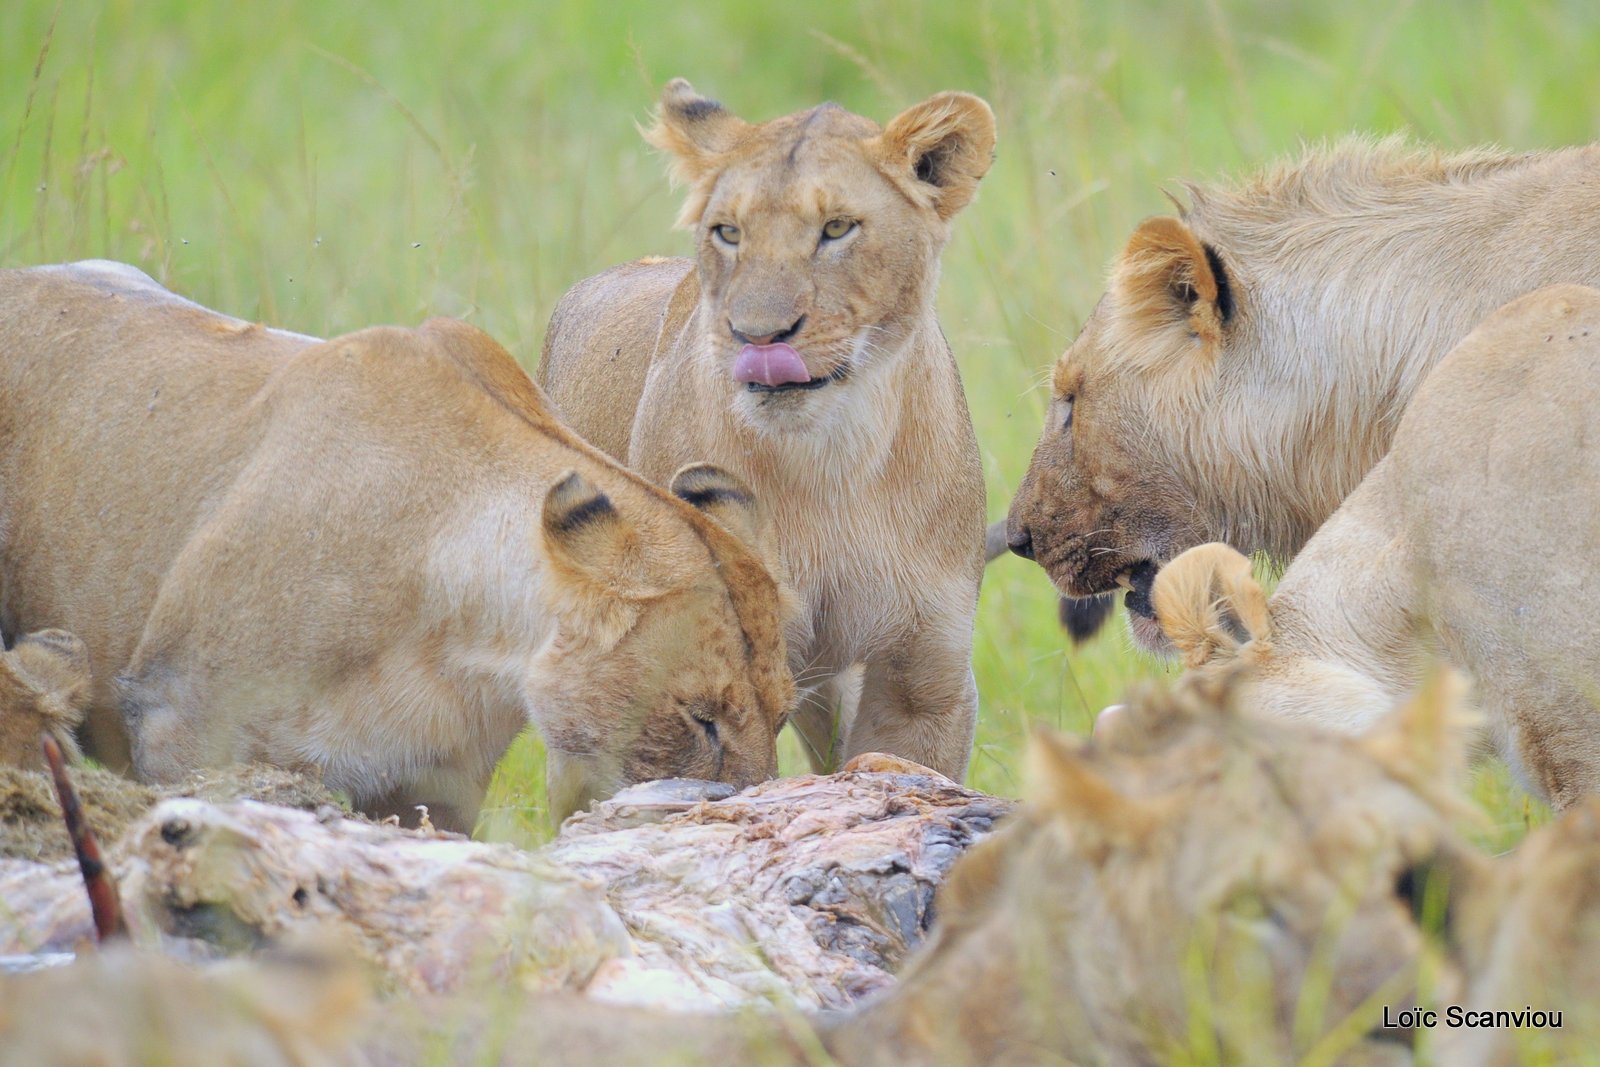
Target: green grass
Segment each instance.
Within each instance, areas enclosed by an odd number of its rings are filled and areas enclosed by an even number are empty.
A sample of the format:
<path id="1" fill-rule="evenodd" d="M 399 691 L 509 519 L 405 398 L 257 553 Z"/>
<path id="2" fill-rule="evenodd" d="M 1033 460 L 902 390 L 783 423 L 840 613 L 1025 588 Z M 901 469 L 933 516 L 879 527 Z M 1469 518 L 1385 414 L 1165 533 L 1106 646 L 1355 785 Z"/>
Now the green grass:
<path id="1" fill-rule="evenodd" d="M 1452 147 L 1493 140 L 1519 149 L 1587 141 L 1600 135 L 1600 9 L 1580 2 L 1124 3 L 1029 0 L 933 4 L 912 0 L 828 0 L 803 6 L 719 0 L 683 5 L 552 0 L 534 4 L 343 5 L 290 0 L 228 6 L 152 0 L 64 4 L 11 0 L 0 11 L 0 262 L 11 265 L 96 256 L 129 260 L 198 302 L 294 329 L 325 334 L 444 313 L 477 322 L 532 366 L 551 305 L 574 280 L 641 253 L 686 251 L 687 237 L 670 229 L 677 199 L 635 131 L 664 81 L 681 73 L 749 118 L 769 117 L 828 99 L 882 120 L 935 90 L 960 87 L 986 96 L 1000 117 L 999 157 L 977 201 L 958 222 L 945 259 L 941 319 L 961 361 L 985 459 L 993 515 L 1000 515 L 1026 464 L 1044 407 L 1043 375 L 1099 294 L 1108 261 L 1137 219 L 1167 209 L 1161 190 L 1177 177 L 1234 174 L 1309 141 L 1353 131 L 1404 131 Z M 1054 622 L 1054 596 L 1037 567 L 1009 558 L 990 568 L 975 641 L 983 714 L 969 782 L 994 793 L 1016 793 L 1021 742 L 1032 719 L 1079 731 L 1132 681 L 1167 670 L 1132 653 L 1119 629 L 1071 652 Z M 488 832 L 532 841 L 548 833 L 536 740 L 512 750 L 491 797 Z M 1492 767 L 1478 783 L 1500 847 L 1541 816 Z M 784 765 L 802 766 L 791 744 Z"/>

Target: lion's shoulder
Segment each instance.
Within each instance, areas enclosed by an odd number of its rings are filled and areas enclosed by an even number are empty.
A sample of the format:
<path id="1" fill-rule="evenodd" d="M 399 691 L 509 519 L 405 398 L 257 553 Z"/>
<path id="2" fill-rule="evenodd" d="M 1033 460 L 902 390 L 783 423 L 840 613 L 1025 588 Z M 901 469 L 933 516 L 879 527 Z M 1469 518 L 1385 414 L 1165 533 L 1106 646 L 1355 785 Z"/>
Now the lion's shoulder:
<path id="1" fill-rule="evenodd" d="M 613 267 L 577 283 L 558 302 L 547 329 L 537 376 L 571 427 L 582 437 L 618 460 L 626 460 L 631 429 L 650 365 L 663 339 L 677 337 L 693 313 L 701 295 L 693 259 L 649 257 Z"/>
<path id="2" fill-rule="evenodd" d="M 654 336 L 662 327 L 662 316 L 681 291 L 691 310 L 699 295 L 694 260 L 684 257 L 649 256 L 608 268 L 575 284 L 562 296 L 552 314 L 545 343 L 546 355 L 580 335 L 616 334 L 619 340 L 631 340 L 644 335 Z"/>
<path id="3" fill-rule="evenodd" d="M 1468 441 L 1491 443 L 1483 425 L 1462 425 L 1469 417 L 1475 420 L 1521 410 L 1527 419 L 1502 430 L 1536 434 L 1548 431 L 1550 413 L 1561 411 L 1587 420 L 1589 405 L 1600 383 L 1592 358 L 1600 333 L 1600 288 L 1576 284 L 1558 284 L 1540 288 L 1510 301 L 1476 326 L 1429 374 L 1400 422 L 1394 448 L 1433 455 L 1433 441 L 1440 432 L 1459 432 Z"/>

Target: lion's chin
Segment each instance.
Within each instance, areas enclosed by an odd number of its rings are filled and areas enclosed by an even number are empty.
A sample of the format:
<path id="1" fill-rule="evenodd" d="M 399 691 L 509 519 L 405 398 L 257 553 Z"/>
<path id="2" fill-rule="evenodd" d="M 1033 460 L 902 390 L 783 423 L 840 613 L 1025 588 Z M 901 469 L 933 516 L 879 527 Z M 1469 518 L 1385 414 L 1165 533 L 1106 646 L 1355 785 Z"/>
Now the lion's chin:
<path id="1" fill-rule="evenodd" d="M 864 394 L 853 364 L 846 361 L 827 373 L 803 383 L 791 383 L 776 387 L 763 386 L 758 383 L 732 383 L 735 390 L 730 398 L 733 415 L 744 425 L 770 439 L 791 441 L 801 437 L 814 438 L 819 445 L 836 444 L 841 451 L 850 452 L 853 431 L 874 416 L 859 409 L 872 401 L 871 389 Z"/>
<path id="2" fill-rule="evenodd" d="M 1129 611 L 1127 615 L 1129 631 L 1136 646 L 1143 651 L 1165 658 L 1175 657 L 1177 650 L 1168 639 L 1155 618 Z"/>
<path id="3" fill-rule="evenodd" d="M 1143 650 L 1162 656 L 1174 656 L 1176 651 L 1162 630 L 1155 614 L 1152 599 L 1153 588 L 1158 566 L 1154 561 L 1146 559 L 1136 564 L 1120 579 L 1126 582 L 1128 589 L 1124 601 L 1129 621 L 1129 628 L 1136 645 Z"/>

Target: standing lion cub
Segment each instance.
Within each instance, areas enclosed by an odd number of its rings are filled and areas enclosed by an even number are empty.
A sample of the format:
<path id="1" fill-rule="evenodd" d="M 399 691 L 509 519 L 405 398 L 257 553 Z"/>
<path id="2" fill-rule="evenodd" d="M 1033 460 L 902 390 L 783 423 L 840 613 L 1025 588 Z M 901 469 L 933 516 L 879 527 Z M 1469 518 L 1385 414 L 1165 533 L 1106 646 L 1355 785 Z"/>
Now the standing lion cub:
<path id="1" fill-rule="evenodd" d="M 418 329 L 376 328 L 324 342 L 230 319 L 175 296 L 132 267 L 94 262 L 0 273 L 0 625 L 8 635 L 59 625 L 81 637 L 93 679 L 86 734 L 91 755 L 155 781 L 244 760 L 319 769 L 326 783 L 374 814 L 429 804 L 436 825 L 469 830 L 496 762 L 530 720 L 547 742 L 552 807 L 559 816 L 628 782 L 681 775 L 749 785 L 776 772 L 775 735 L 793 697 L 780 623 L 780 590 L 757 554 L 734 532 L 748 527 L 749 490 L 709 465 L 684 468 L 666 493 L 583 444 L 554 418 L 544 397 L 504 350 L 471 325 L 436 318 Z"/>
<path id="2" fill-rule="evenodd" d="M 791 664 L 811 691 L 795 718 L 820 768 L 860 752 L 878 750 L 912 758 L 957 779 L 964 775 L 976 721 L 977 697 L 971 670 L 971 640 L 984 552 L 984 494 L 979 455 L 956 364 L 935 317 L 934 296 L 951 219 L 971 200 L 991 161 L 996 129 L 989 106 L 972 95 L 941 92 L 883 126 L 829 104 L 760 124 L 747 123 L 677 79 L 666 86 L 648 141 L 672 156 L 674 176 L 689 187 L 679 222 L 696 234 L 695 259 L 645 259 L 611 269 L 573 287 L 554 311 L 538 376 L 572 426 L 585 438 L 658 483 L 684 463 L 705 460 L 724 465 L 750 485 L 768 508 L 762 536 L 773 542 L 803 605 L 788 629 Z M 864 663 L 859 709 L 852 723 L 838 723 L 816 686 Z"/>

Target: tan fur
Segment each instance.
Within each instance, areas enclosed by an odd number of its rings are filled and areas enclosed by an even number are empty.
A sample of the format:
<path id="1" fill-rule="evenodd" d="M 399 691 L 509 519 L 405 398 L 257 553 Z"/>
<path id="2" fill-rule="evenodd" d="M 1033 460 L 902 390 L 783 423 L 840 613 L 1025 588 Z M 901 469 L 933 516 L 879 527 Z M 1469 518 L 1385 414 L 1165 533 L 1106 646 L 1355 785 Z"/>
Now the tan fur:
<path id="1" fill-rule="evenodd" d="M 775 731 L 791 705 L 777 586 L 758 556 L 720 524 L 585 445 L 555 419 L 544 397 L 502 348 L 469 325 L 437 319 L 416 330 L 378 328 L 326 342 L 231 320 L 174 296 L 128 266 L 93 263 L 0 273 L 0 621 L 8 633 L 61 624 L 84 639 L 95 677 L 87 734 L 92 755 L 133 768 L 146 780 L 172 781 L 195 769 L 249 760 L 320 769 L 325 782 L 371 812 L 429 804 L 434 823 L 469 829 L 495 762 L 526 723 L 537 724 L 549 749 L 552 804 L 558 816 L 627 782 L 679 774 L 748 784 L 775 773 Z M 740 482 L 721 473 L 722 497 L 754 503 Z"/>
<path id="2" fill-rule="evenodd" d="M 487 977 L 467 993 L 381 999 L 346 945 L 315 943 L 289 950 L 273 949 L 254 958 L 199 963 L 125 946 L 81 953 L 69 964 L 15 974 L 0 972 L 0 1061 L 8 1067 L 480 1067 L 693 1067 L 706 1064 L 735 1064 L 739 1067 L 840 1067 L 825 1052 L 805 1019 L 784 1009 L 705 1014 L 674 1012 L 614 1004 L 573 992 L 528 994 L 517 982 Z"/>
<path id="3" fill-rule="evenodd" d="M 1454 832 L 1463 741 L 1451 687 L 1443 682 L 1364 741 L 1239 716 L 1228 684 L 1192 678 L 1174 695 L 1144 695 L 1130 712 L 1132 729 L 1117 746 L 1087 745 L 1042 731 L 1033 742 L 1029 805 L 960 859 L 937 897 L 935 929 L 893 988 L 844 1014 L 807 1018 L 780 1011 L 701 1015 L 666 1014 L 573 996 L 525 994 L 504 982 L 451 999 L 420 998 L 365 1008 L 364 1051 L 373 1063 L 638 1064 L 716 1063 L 904 1067 L 1036 1067 L 1040 1065 L 1160 1063 L 1410 1065 L 1410 1050 L 1378 1032 L 1381 1006 L 1452 998 L 1460 984 L 1455 961 L 1435 943 L 1427 917 L 1435 883 L 1478 896 L 1499 898 L 1481 860 Z M 100 1006 L 87 1033 L 108 1062 L 118 1062 L 131 1033 L 162 1032 L 174 1063 L 204 1062 L 206 1032 L 174 1024 L 162 1011 L 178 991 L 203 1008 L 214 990 L 227 989 L 244 1008 L 217 1013 L 219 1026 L 244 1041 L 264 1006 L 218 973 L 203 980 L 156 957 L 86 956 L 54 974 L 0 977 L 0 1036 L 41 1062 L 74 1035 L 43 1008 L 79 1000 Z M 344 1033 L 361 1002 L 333 999 L 325 1013 L 271 1032 L 311 1040 Z M 150 998 L 153 1014 L 123 1017 L 134 996 Z M 282 964 L 267 960 L 255 981 L 269 982 Z"/>
<path id="4" fill-rule="evenodd" d="M 124 945 L 113 945 L 102 951 L 84 951 L 74 963 L 22 975 L 0 975 L 0 1058 L 9 1064 L 49 1067 L 95 1064 L 99 1067 L 335 1067 L 369 1062 L 357 1048 L 356 1039 L 378 1012 L 368 979 L 355 964 L 328 951 L 278 952 L 263 962 L 230 961 L 199 966 Z"/>
<path id="5" fill-rule="evenodd" d="M 888 996 L 839 1024 L 827 1041 L 838 1061 L 850 1064 L 1295 1063 L 1342 1023 L 1350 1030 L 1318 1051 L 1342 1064 L 1409 1064 L 1403 1050 L 1368 1033 L 1379 1021 L 1373 1004 L 1411 1004 L 1419 993 L 1450 996 L 1459 981 L 1455 968 L 1421 928 L 1403 876 L 1425 869 L 1444 869 L 1464 881 L 1477 877 L 1483 862 L 1451 828 L 1465 806 L 1453 786 L 1462 773 L 1464 741 L 1447 688 L 1396 715 L 1370 743 L 1238 715 L 1228 686 L 1193 680 L 1174 695 L 1137 698 L 1121 740 L 1111 747 L 1043 733 L 1032 744 L 1029 808 L 963 858 L 939 893 L 935 933 Z"/>
<path id="6" fill-rule="evenodd" d="M 1518 295 L 1556 282 L 1600 283 L 1600 146 L 1516 155 L 1487 150 L 1448 156 L 1392 141 L 1323 147 L 1234 189 L 1190 185 L 1191 206 L 1180 218 L 1152 218 L 1138 227 L 1112 269 L 1109 289 L 1054 369 L 1051 413 L 1008 518 L 1013 544 L 1031 538 L 1031 553 L 1063 593 L 1078 596 L 1105 591 L 1142 561 L 1165 562 L 1192 545 L 1215 540 L 1288 561 L 1387 451 L 1400 418 L 1430 369 L 1482 318 Z"/>
<path id="7" fill-rule="evenodd" d="M 1533 1063 L 1585 1063 L 1600 1044 L 1600 1008 L 1593 993 L 1600 988 L 1600 797 L 1589 797 L 1553 823 L 1530 834 L 1510 856 L 1499 861 L 1491 877 L 1477 880 L 1461 900 L 1458 936 L 1469 983 L 1460 1007 L 1476 1013 L 1531 1009 L 1562 1013 L 1560 1028 L 1460 1027 L 1445 1033 L 1438 1062 L 1461 1067 L 1513 1067 Z"/>
<path id="8" fill-rule="evenodd" d="M 1253 579 L 1250 560 L 1228 546 L 1212 543 L 1187 550 L 1158 573 L 1153 594 L 1153 608 L 1163 630 L 1183 655 L 1185 666 L 1197 667 L 1220 654 L 1235 652 L 1243 645 L 1242 637 L 1227 624 L 1230 618 L 1238 620 L 1244 631 L 1244 639 L 1254 642 L 1258 650 L 1270 649 L 1270 625 L 1265 594 Z"/>
<path id="9" fill-rule="evenodd" d="M 695 231 L 696 260 L 641 260 L 582 281 L 563 298 L 551 321 L 538 376 L 573 427 L 594 444 L 658 482 L 688 461 L 709 460 L 736 472 L 765 503 L 767 531 L 802 602 L 788 632 L 791 662 L 806 693 L 796 719 L 820 768 L 863 751 L 890 751 L 959 778 L 965 771 L 978 705 L 970 667 L 972 629 L 982 565 L 984 492 L 979 457 L 956 365 L 935 318 L 934 295 L 950 219 L 970 200 L 989 164 L 994 138 L 993 116 L 981 99 L 941 92 L 882 127 L 830 104 L 760 124 L 747 123 L 676 80 L 665 88 L 648 140 L 671 157 L 674 176 L 688 187 L 681 222 Z M 731 368 L 745 337 L 778 335 L 798 323 L 792 342 L 813 377 L 842 376 L 812 391 L 760 395 L 733 381 Z M 833 705 L 850 686 L 843 674 L 864 662 L 858 715 L 836 723 Z M 820 232 L 831 218 L 858 223 L 845 237 L 823 243 Z M 742 239 L 731 247 L 712 231 L 736 223 Z"/>
<path id="10" fill-rule="evenodd" d="M 44 733 L 53 737 L 68 759 L 78 759 L 79 753 L 74 734 L 83 721 L 89 702 L 90 679 L 87 652 L 79 638 L 62 630 L 45 630 L 20 636 L 14 649 L 0 653 L 0 765 L 27 770 L 42 770 L 45 766 L 40 743 Z"/>
<path id="11" fill-rule="evenodd" d="M 1600 525 L 1600 289 L 1556 285 L 1511 302 L 1476 329 L 1441 363 L 1417 394 L 1384 458 L 1289 567 L 1262 618 L 1259 587 L 1239 576 L 1243 558 L 1220 545 L 1190 551 L 1156 577 L 1157 615 L 1189 662 L 1220 670 L 1242 657 L 1253 662 L 1252 701 L 1267 712 L 1309 717 L 1334 728 L 1360 730 L 1417 684 L 1423 662 L 1439 653 L 1473 676 L 1490 740 L 1525 785 L 1560 808 L 1600 787 Z M 1246 599 L 1249 635 L 1272 638 L 1228 648 L 1204 640 L 1220 614 L 1210 590 L 1224 572 L 1235 576 L 1224 606 Z"/>

